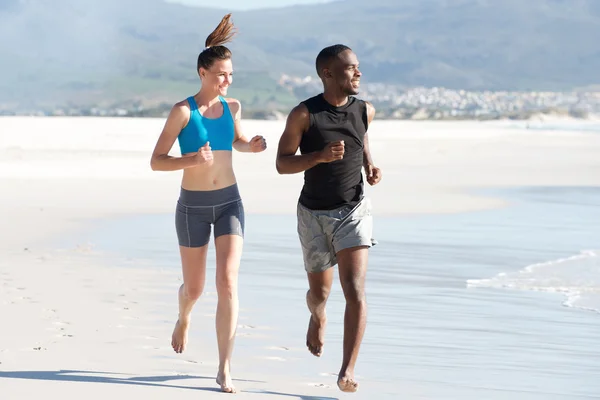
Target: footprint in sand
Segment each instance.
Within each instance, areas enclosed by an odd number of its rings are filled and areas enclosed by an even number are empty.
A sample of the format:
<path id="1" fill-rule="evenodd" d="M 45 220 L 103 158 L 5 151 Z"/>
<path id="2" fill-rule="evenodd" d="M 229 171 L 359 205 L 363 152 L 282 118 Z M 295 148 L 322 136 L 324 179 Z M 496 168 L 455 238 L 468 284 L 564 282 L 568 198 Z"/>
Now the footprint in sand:
<path id="1" fill-rule="evenodd" d="M 308 383 L 309 386 L 311 386 L 323 388 L 331 388 L 331 386 L 326 384 L 320 383 Z"/>
<path id="2" fill-rule="evenodd" d="M 282 357 L 271 356 L 267 356 L 265 357 L 261 357 L 264 359 L 276 361 L 280 361 L 283 362 L 287 361 L 286 359 Z"/>
<path id="3" fill-rule="evenodd" d="M 290 348 L 283 346 L 270 346 L 272 347 L 267 347 L 268 350 L 274 350 L 289 351 L 290 349 Z"/>
<path id="4" fill-rule="evenodd" d="M 335 373 L 320 373 L 320 376 L 328 377 L 333 376 L 337 377 L 339 375 Z"/>
<path id="5" fill-rule="evenodd" d="M 136 346 L 136 348 L 146 350 L 158 350 L 161 348 L 157 347 L 148 345 L 139 345 L 141 346 Z"/>

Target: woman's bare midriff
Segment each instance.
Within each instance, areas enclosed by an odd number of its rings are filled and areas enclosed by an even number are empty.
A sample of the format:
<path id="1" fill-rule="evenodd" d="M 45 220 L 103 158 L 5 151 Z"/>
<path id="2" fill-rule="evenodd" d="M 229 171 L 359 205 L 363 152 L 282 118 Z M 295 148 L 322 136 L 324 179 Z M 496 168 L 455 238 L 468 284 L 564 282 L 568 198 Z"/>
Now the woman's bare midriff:
<path id="1" fill-rule="evenodd" d="M 187 190 L 194 191 L 208 191 L 221 189 L 235 184 L 236 180 L 232 165 L 232 151 L 213 151 L 213 160 L 209 163 L 204 164 L 189 168 L 183 169 L 182 187 Z"/>

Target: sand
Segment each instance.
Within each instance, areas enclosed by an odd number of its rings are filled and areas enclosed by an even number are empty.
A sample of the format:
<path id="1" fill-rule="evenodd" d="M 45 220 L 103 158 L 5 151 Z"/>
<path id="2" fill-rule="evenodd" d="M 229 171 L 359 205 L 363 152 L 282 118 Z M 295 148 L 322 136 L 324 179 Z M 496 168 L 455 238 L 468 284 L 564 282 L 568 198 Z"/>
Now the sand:
<path id="1" fill-rule="evenodd" d="M 62 235 L 71 234 L 95 219 L 143 213 L 173 213 L 181 174 L 154 172 L 149 169 L 149 157 L 162 125 L 162 119 L 62 118 L 0 117 L 0 304 L 0 388 L 2 400 L 40 397 L 48 393 L 57 398 L 96 398 L 136 396 L 147 398 L 216 398 L 220 395 L 214 382 L 216 363 L 190 356 L 176 356 L 169 347 L 173 304 L 160 303 L 178 287 L 179 270 L 148 268 L 106 264 L 104 257 L 84 242 L 73 248 L 59 248 L 55 242 Z M 506 123 L 375 121 L 370 130 L 371 151 L 376 164 L 383 170 L 383 179 L 379 186 L 366 188 L 373 201 L 375 216 L 450 213 L 506 207 L 506 202 L 482 193 L 481 189 L 517 186 L 600 186 L 600 134 L 570 131 L 513 129 Z M 274 167 L 277 142 L 284 125 L 279 121 L 244 121 L 246 135 L 262 134 L 267 138 L 268 150 L 260 154 L 234 154 L 236 173 L 247 213 L 293 214 L 303 176 L 278 176 Z M 344 395 L 329 387 L 325 393 L 322 383 L 293 381 L 291 372 L 279 379 L 276 366 L 271 376 L 255 376 L 249 362 L 239 364 L 246 365 L 234 377 L 243 375 L 244 381 L 235 383 L 244 391 L 237 396 L 261 398 L 330 398 Z M 305 357 L 301 344 L 292 350 L 294 357 Z M 274 349 L 265 354 L 273 363 L 279 357 Z M 245 329 L 241 320 L 240 333 Z"/>

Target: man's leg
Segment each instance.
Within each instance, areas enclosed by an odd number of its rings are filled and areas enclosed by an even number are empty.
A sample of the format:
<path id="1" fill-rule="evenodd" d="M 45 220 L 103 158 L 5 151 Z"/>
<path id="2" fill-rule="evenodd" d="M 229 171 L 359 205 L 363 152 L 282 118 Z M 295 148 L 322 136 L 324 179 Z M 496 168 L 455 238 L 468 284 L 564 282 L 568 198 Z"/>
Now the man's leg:
<path id="1" fill-rule="evenodd" d="M 326 324 L 326 312 L 325 310 L 326 302 L 330 292 L 333 278 L 333 268 L 329 268 L 322 272 L 308 272 L 309 290 L 307 291 L 306 298 L 307 305 L 311 314 L 307 333 L 306 344 L 310 352 L 314 355 L 318 357 L 322 354 Z"/>
<path id="2" fill-rule="evenodd" d="M 345 249 L 338 252 L 337 256 L 340 280 L 346 302 L 344 321 L 343 359 L 338 378 L 338 387 L 345 392 L 355 392 L 358 388 L 358 383 L 354 379 L 354 370 L 366 325 L 367 307 L 365 292 L 365 281 L 368 259 L 368 246 L 360 246 Z"/>
<path id="3" fill-rule="evenodd" d="M 329 239 L 314 213 L 298 204 L 297 212 L 298 224 L 298 232 L 303 254 L 304 266 L 307 273 L 309 288 L 306 295 L 306 300 L 308 308 L 311 313 L 306 338 L 306 344 L 310 352 L 318 358 L 322 353 L 326 321 L 325 305 L 330 292 L 333 279 L 333 266 L 332 253 L 328 241 Z"/>

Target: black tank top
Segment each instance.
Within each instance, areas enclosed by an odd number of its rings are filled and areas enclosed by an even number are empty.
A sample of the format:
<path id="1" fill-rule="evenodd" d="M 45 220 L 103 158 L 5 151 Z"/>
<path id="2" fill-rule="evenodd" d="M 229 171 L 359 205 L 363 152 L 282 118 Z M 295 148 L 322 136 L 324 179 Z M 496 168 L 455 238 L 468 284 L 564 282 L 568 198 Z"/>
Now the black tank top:
<path id="1" fill-rule="evenodd" d="M 310 117 L 310 128 L 303 134 L 300 144 L 301 155 L 322 150 L 326 144 L 333 141 L 344 140 L 345 144 L 345 151 L 343 159 L 328 163 L 321 163 L 309 169 L 304 172 L 304 183 L 299 200 L 302 205 L 312 210 L 330 210 L 346 205 L 354 206 L 362 199 L 364 187 L 362 175 L 364 138 L 368 125 L 366 102 L 351 96 L 344 106 L 336 107 L 329 104 L 320 94 L 302 102 L 307 107 Z"/>

